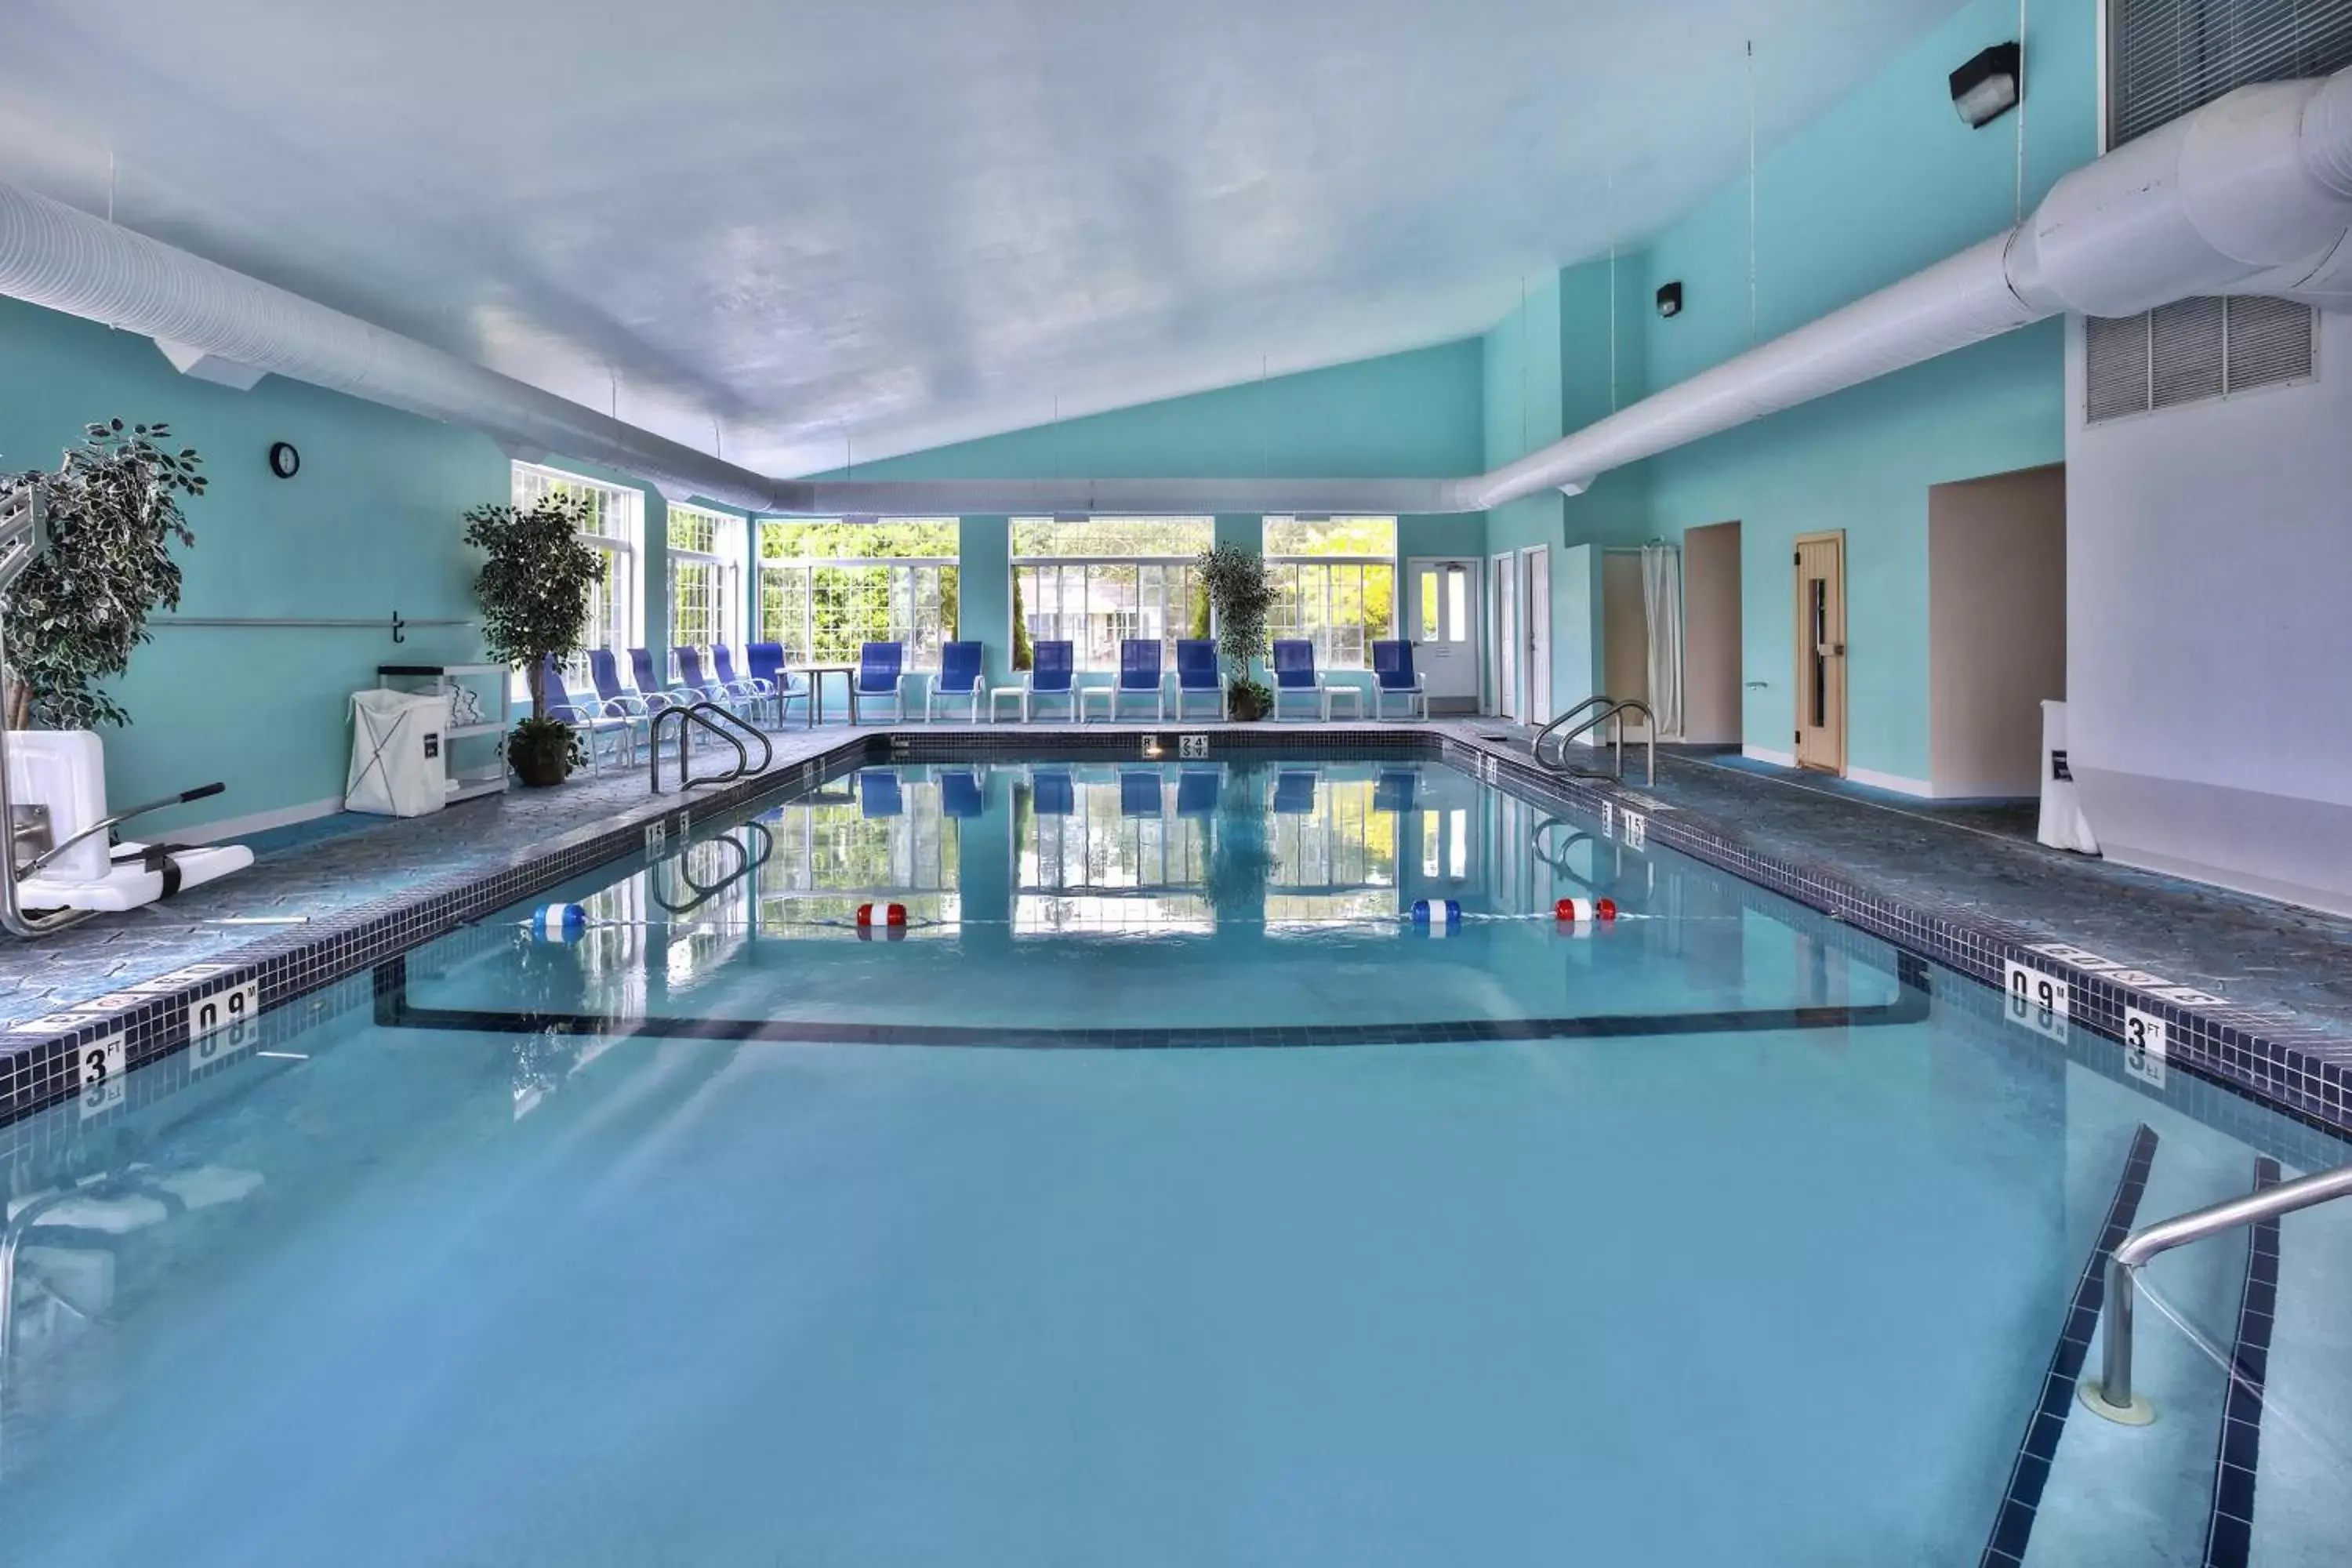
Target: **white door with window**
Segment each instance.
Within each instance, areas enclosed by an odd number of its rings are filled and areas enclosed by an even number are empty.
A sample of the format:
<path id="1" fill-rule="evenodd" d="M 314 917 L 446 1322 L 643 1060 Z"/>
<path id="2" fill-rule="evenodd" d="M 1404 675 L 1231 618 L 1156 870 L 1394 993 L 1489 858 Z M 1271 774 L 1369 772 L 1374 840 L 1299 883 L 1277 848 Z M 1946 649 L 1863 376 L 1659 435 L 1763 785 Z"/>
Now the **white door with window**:
<path id="1" fill-rule="evenodd" d="M 1407 563 L 1407 634 L 1413 645 L 1414 668 L 1423 680 L 1431 713 L 1477 711 L 1479 700 L 1479 677 L 1476 584 L 1478 562 L 1474 558 L 1413 558 Z"/>
<path id="2" fill-rule="evenodd" d="M 1522 668 L 1519 557 L 1514 552 L 1493 555 L 1490 563 L 1490 632 L 1493 647 L 1495 710 L 1503 718 L 1516 720 L 1522 715 L 1521 671 Z"/>
<path id="3" fill-rule="evenodd" d="M 1549 546 L 1541 545 L 1523 550 L 1522 667 L 1527 700 L 1522 713 L 1527 722 L 1543 724 L 1552 716 L 1551 682 Z"/>

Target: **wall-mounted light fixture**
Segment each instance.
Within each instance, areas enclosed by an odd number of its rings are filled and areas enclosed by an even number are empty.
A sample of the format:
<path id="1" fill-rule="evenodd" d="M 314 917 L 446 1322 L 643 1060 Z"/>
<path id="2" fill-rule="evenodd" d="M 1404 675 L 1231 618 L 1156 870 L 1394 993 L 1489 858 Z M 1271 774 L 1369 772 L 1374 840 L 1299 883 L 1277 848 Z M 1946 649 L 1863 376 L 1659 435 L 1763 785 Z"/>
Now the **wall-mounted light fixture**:
<path id="1" fill-rule="evenodd" d="M 1954 104 L 1962 121 L 1972 129 L 1985 127 L 2020 104 L 2022 90 L 2021 45 L 2012 40 L 1988 47 L 1949 75 L 1949 87 Z"/>
<path id="2" fill-rule="evenodd" d="M 1671 318 L 1679 314 L 1683 309 L 1684 285 L 1679 281 L 1672 281 L 1659 288 L 1655 295 L 1656 309 L 1662 317 Z"/>

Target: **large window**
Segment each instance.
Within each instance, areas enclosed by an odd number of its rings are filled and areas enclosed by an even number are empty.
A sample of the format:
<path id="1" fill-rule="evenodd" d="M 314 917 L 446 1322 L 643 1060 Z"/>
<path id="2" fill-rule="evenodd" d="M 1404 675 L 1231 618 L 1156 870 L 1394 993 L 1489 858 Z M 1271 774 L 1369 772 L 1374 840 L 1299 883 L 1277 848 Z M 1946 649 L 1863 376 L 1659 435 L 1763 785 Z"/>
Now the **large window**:
<path id="1" fill-rule="evenodd" d="M 667 508 L 668 568 L 671 590 L 670 638 L 672 645 L 702 647 L 738 644 L 740 640 L 740 565 L 743 556 L 743 520 L 731 515 L 675 503 Z"/>
<path id="2" fill-rule="evenodd" d="M 1395 636 L 1396 524 L 1394 518 L 1265 519 L 1263 549 L 1277 595 L 1269 623 L 1273 637 L 1307 638 L 1312 640 L 1320 669 L 1368 669 L 1370 642 Z"/>
<path id="3" fill-rule="evenodd" d="M 760 528 L 760 595 L 758 615 L 761 638 L 782 644 L 789 661 L 847 662 L 856 660 L 864 642 L 902 641 L 908 668 L 937 668 L 942 644 L 958 637 L 958 524 L 952 518 L 858 522 L 833 520 L 761 521 Z"/>
<path id="4" fill-rule="evenodd" d="M 577 498 L 587 509 L 583 537 L 605 556 L 607 569 L 604 580 L 592 591 L 587 647 L 622 649 L 637 645 L 642 637 L 642 599 L 638 588 L 642 530 L 642 496 L 637 489 L 607 484 L 535 465 L 515 463 L 512 469 L 512 503 L 525 510 L 551 493 Z M 588 673 L 584 651 L 566 671 L 567 681 L 584 682 Z"/>
<path id="5" fill-rule="evenodd" d="M 1164 644 L 1163 667 L 1172 668 L 1175 640 L 1211 635 L 1207 597 L 1193 559 L 1213 542 L 1213 520 L 1099 517 L 1070 520 L 1014 519 L 1012 528 L 1014 615 L 1026 637 L 1016 650 L 1016 666 L 1025 667 L 1025 649 L 1039 640 L 1072 641 L 1078 668 L 1116 670 L 1122 639 L 1156 638 Z"/>

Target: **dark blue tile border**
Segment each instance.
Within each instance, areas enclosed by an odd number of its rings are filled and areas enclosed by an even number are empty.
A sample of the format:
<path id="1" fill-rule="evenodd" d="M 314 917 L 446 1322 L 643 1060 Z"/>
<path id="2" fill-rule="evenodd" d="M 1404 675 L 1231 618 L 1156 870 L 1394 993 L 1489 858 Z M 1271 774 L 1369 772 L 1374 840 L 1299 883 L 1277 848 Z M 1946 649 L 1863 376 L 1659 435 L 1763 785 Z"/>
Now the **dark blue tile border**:
<path id="1" fill-rule="evenodd" d="M 2248 1568 L 2266 1373 L 2279 1279 L 2280 1218 L 2273 1214 L 2255 1222 L 2250 1230 L 2250 1245 L 2216 1465 L 2214 1489 L 2204 1554 L 2205 1568 Z M 2253 1191 L 2277 1186 L 2283 1175 L 2279 1162 L 2266 1157 L 2257 1160 Z"/>
<path id="2" fill-rule="evenodd" d="M 2100 1236 L 2087 1258 L 2042 1384 L 2039 1401 L 2028 1421 L 1990 1537 L 1980 1560 L 1980 1568 L 2021 1568 L 2038 1508 L 2074 1399 L 2079 1376 L 2104 1303 L 2105 1273 L 2111 1256 L 2133 1227 L 2158 1143 L 2158 1134 L 2143 1122 L 2135 1132 Z"/>

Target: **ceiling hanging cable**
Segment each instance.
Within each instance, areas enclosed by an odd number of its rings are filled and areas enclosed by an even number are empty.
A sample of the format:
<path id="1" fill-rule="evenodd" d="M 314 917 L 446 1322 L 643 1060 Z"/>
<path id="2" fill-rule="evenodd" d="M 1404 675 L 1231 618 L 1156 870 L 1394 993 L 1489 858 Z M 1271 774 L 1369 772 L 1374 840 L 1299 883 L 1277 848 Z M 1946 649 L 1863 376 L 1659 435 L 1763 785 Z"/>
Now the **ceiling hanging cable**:
<path id="1" fill-rule="evenodd" d="M 1754 47 L 1750 39 L 1746 49 L 1748 187 L 1748 334 L 1752 344 L 1758 333 L 1758 193 L 1757 99 Z"/>
<path id="2" fill-rule="evenodd" d="M 2021 224 L 2024 216 L 2027 176 L 2027 106 L 2024 79 L 2026 50 L 2025 44 L 2028 18 L 2028 0 L 2019 0 L 2017 34 L 2019 45 L 2019 67 L 2018 97 L 2016 108 L 2014 190 L 2012 225 Z"/>

